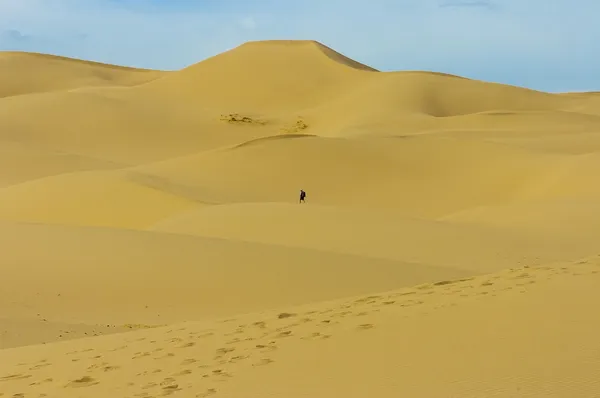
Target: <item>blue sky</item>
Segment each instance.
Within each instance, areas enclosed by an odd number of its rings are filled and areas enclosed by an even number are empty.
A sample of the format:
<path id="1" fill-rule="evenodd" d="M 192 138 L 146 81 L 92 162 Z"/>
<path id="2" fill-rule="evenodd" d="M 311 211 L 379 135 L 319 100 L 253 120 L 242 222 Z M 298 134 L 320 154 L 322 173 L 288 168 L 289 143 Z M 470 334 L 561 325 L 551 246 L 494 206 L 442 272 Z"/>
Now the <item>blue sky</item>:
<path id="1" fill-rule="evenodd" d="M 0 0 L 0 50 L 36 51 L 117 64 L 160 69 L 179 69 L 250 40 L 275 39 L 310 39 L 317 40 L 357 60 L 382 70 L 432 70 L 548 91 L 569 91 L 600 90 L 600 0 L 273 0 Z"/>

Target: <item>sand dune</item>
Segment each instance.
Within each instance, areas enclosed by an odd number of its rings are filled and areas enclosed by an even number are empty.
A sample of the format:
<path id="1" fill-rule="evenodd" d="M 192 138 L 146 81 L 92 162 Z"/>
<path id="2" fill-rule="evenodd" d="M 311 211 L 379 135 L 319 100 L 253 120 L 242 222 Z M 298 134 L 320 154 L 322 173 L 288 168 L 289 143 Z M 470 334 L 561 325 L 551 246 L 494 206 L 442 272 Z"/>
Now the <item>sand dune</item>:
<path id="1" fill-rule="evenodd" d="M 117 229 L 1 223 L 0 234 L 4 243 L 3 288 L 0 292 L 0 310 L 4 317 L 102 325 L 146 324 L 151 325 L 228 315 L 378 291 L 427 282 L 434 274 L 436 279 L 461 277 L 470 273 L 463 270 L 315 250 L 254 243 Z"/>
<path id="2" fill-rule="evenodd" d="M 149 82 L 166 74 L 166 72 L 128 68 L 43 54 L 19 52 L 0 52 L 0 98 L 41 92 L 60 91 L 85 87 L 124 86 L 132 86 Z"/>
<path id="3" fill-rule="evenodd" d="M 436 217 L 482 204 L 497 203 L 518 199 L 521 194 L 547 176 L 556 173 L 568 159 L 558 156 L 533 153 L 505 145 L 456 138 L 423 136 L 401 139 L 396 138 L 374 139 L 337 139 L 317 137 L 297 137 L 284 139 L 265 140 L 241 147 L 227 148 L 140 166 L 133 170 L 193 186 L 203 186 L 205 195 L 197 198 L 217 203 L 262 202 L 280 202 L 295 203 L 295 192 L 301 188 L 309 192 L 311 203 L 318 204 L 393 208 L 411 216 Z M 502 163 L 503 159 L 510 159 L 509 163 Z"/>
<path id="4" fill-rule="evenodd" d="M 0 220 L 35 222 L 129 228 L 143 228 L 151 225 L 161 219 L 195 207 L 198 203 L 178 196 L 130 181 L 113 172 L 84 171 L 83 172 L 53 176 L 16 185 L 0 190 Z"/>
<path id="5" fill-rule="evenodd" d="M 598 93 L 548 93 L 434 72 L 380 72 L 315 41 L 273 41 L 248 43 L 175 72 L 140 70 L 40 54 L 0 53 L 0 239 L 3 243 L 0 290 L 0 397 L 134 396 L 231 397 L 265 396 L 312 397 L 346 396 L 477 397 L 485 396 L 594 397 L 599 395 L 597 329 L 600 319 L 592 307 L 598 291 L 600 206 L 600 105 Z M 300 188 L 309 193 L 305 204 L 297 204 Z"/>
<path id="6" fill-rule="evenodd" d="M 214 237 L 306 248 L 447 267 L 478 273 L 494 272 L 515 265 L 531 265 L 573 260 L 600 251 L 600 247 L 592 231 L 598 227 L 598 220 L 588 214 L 597 214 L 598 206 L 592 203 L 577 210 L 578 202 L 572 206 L 556 207 L 547 212 L 536 212 L 538 204 L 490 207 L 489 212 L 471 210 L 480 215 L 475 222 L 466 223 L 468 213 L 449 216 L 443 222 L 422 219 L 408 218 L 397 212 L 364 208 L 344 208 L 329 206 L 299 206 L 281 203 L 255 203 L 212 206 L 186 211 L 157 223 L 152 230 L 206 237 Z M 498 217 L 497 223 L 484 219 L 485 215 Z M 574 222 L 571 226 L 565 225 L 570 216 Z"/>
<path id="7" fill-rule="evenodd" d="M 595 397 L 598 391 L 599 347 L 596 331 L 600 318 L 588 305 L 597 298 L 600 266 L 596 257 L 590 261 L 535 268 L 517 268 L 479 278 L 440 281 L 407 289 L 383 292 L 377 295 L 349 297 L 345 299 L 200 323 L 183 323 L 155 329 L 35 346 L 4 350 L 0 370 L 2 387 L 7 395 L 28 393 L 55 396 L 145 395 L 220 396 L 226 397 L 255 396 L 328 397 L 334 394 L 360 398 L 376 391 L 379 396 L 392 397 L 404 394 L 416 397 L 447 396 L 476 397 L 484 396 Z"/>
<path id="8" fill-rule="evenodd" d="M 317 43 L 309 41 L 271 41 L 267 42 L 250 42 L 141 87 L 138 91 L 151 95 L 160 95 L 192 102 L 200 106 L 227 111 L 233 108 L 245 112 L 289 112 L 311 107 L 335 97 L 363 80 L 375 77 L 371 68 L 359 64 Z M 212 76 L 221 76 L 217 80 Z"/>
<path id="9" fill-rule="evenodd" d="M 13 185 L 65 173 L 89 170 L 108 170 L 122 168 L 123 164 L 83 156 L 34 144 L 28 143 L 5 141 L 1 141 L 0 150 L 0 189 Z"/>

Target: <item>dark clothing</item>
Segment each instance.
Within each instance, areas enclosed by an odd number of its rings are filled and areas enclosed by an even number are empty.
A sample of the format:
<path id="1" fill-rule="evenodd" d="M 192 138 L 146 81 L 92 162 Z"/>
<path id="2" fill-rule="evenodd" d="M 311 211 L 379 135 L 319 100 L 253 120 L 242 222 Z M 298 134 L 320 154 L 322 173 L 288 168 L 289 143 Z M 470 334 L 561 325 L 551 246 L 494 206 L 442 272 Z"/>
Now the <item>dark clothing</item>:
<path id="1" fill-rule="evenodd" d="M 300 192 L 300 202 L 304 202 L 305 200 L 306 194 L 302 189 Z"/>

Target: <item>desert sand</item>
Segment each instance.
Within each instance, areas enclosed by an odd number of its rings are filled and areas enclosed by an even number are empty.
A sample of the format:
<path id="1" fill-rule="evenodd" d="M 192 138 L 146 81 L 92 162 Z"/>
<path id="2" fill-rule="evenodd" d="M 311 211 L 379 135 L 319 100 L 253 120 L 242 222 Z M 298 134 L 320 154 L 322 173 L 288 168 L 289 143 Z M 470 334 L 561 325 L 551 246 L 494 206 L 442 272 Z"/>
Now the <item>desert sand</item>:
<path id="1" fill-rule="evenodd" d="M 600 315 L 596 307 L 600 299 L 600 95 L 596 93 L 549 93 L 446 74 L 420 71 L 380 72 L 313 41 L 265 41 L 248 43 L 178 71 L 141 70 L 41 54 L 0 52 L 0 240 L 2 244 L 0 291 L 0 397 L 291 397 L 600 397 Z M 306 203 L 297 203 L 300 189 L 307 191 Z"/>

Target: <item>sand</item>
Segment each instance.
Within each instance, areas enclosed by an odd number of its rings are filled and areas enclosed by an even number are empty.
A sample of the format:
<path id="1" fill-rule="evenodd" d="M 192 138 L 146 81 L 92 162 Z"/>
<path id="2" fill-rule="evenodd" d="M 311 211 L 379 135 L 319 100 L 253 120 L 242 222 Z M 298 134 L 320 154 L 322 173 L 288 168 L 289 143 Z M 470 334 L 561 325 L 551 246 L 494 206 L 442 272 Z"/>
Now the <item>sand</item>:
<path id="1" fill-rule="evenodd" d="M 0 397 L 333 397 L 489 397 L 599 397 L 600 345 L 596 336 L 600 318 L 594 307 L 600 293 L 600 204 L 600 105 L 598 93 L 548 93 L 434 72 L 380 72 L 313 41 L 250 42 L 176 72 L 133 69 L 41 54 L 0 52 L 0 239 L 3 243 L 0 288 Z M 307 191 L 306 203 L 298 204 L 299 189 Z"/>

